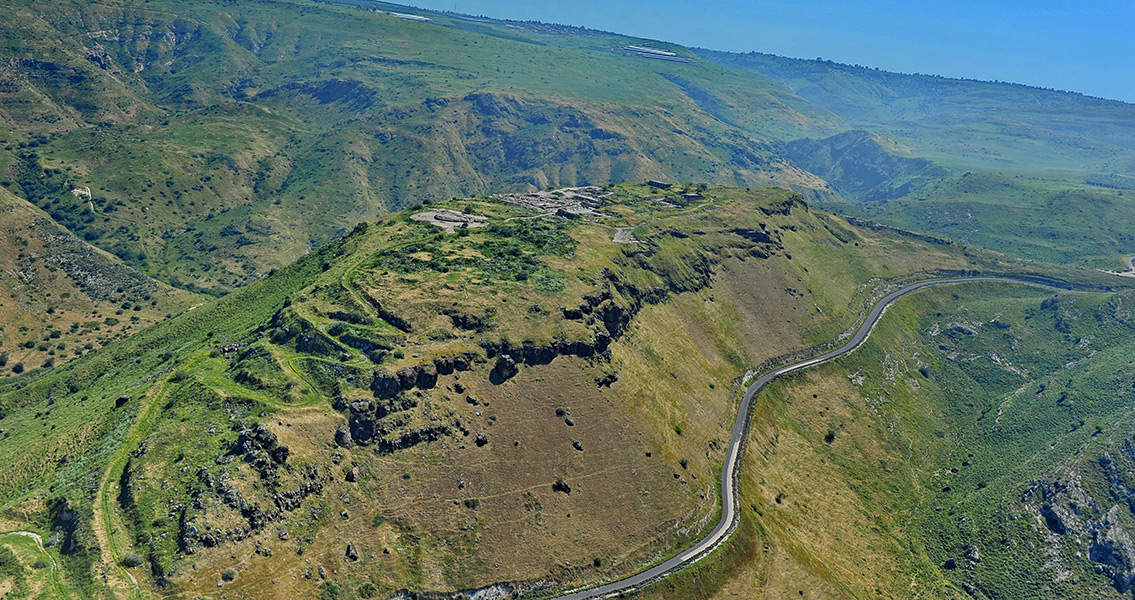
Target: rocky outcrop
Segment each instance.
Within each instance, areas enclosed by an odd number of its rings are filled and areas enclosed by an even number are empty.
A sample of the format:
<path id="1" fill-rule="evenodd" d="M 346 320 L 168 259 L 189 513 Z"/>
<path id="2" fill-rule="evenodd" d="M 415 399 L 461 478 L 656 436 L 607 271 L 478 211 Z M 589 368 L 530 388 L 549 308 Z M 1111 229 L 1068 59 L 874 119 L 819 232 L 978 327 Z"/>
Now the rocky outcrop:
<path id="1" fill-rule="evenodd" d="M 264 423 L 259 423 L 252 428 L 247 428 L 242 422 L 238 422 L 234 427 L 239 433 L 237 440 L 227 454 L 234 456 L 243 456 L 245 461 L 259 473 L 262 479 L 271 479 L 275 478 L 277 468 L 286 463 L 290 453 L 289 448 L 279 443 L 275 434 L 271 432 Z"/>
<path id="2" fill-rule="evenodd" d="M 439 375 L 449 375 L 457 371 L 468 371 L 477 359 L 477 355 L 472 353 L 462 353 L 438 358 L 433 361 L 403 368 L 393 374 L 385 371 L 375 371 L 370 386 L 376 398 L 385 399 L 395 398 L 399 392 L 414 389 L 431 389 L 436 386 Z"/>
<path id="3" fill-rule="evenodd" d="M 437 425 L 415 429 L 407 432 L 398 437 L 379 440 L 378 445 L 378 453 L 383 454 L 388 454 L 424 443 L 434 441 L 451 433 L 453 428 L 449 425 Z"/>
<path id="4" fill-rule="evenodd" d="M 489 375 L 489 379 L 494 385 L 498 385 L 504 382 L 518 374 L 519 370 L 515 361 L 510 354 L 501 354 Z"/>
<path id="5" fill-rule="evenodd" d="M 1094 566 L 1094 571 L 1109 578 L 1114 588 L 1124 594 L 1135 586 L 1135 543 L 1125 524 L 1130 522 L 1135 509 L 1132 505 L 1135 491 L 1127 481 L 1126 474 L 1134 456 L 1123 456 L 1124 468 L 1117 467 L 1120 457 L 1104 452 L 1096 462 L 1107 482 L 1107 489 L 1101 493 L 1090 491 L 1079 469 L 1067 466 L 1052 480 L 1032 483 L 1022 494 L 1021 501 L 1035 513 L 1038 522 L 1048 531 L 1053 547 L 1049 552 L 1059 556 L 1060 538 L 1075 538 L 1085 545 L 1087 558 Z"/>

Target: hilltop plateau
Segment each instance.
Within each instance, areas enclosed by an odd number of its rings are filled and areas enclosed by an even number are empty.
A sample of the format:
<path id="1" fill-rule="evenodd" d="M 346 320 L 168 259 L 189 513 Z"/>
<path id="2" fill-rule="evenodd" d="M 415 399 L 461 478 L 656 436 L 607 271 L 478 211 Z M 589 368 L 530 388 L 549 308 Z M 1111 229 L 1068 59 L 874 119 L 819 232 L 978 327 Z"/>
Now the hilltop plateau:
<path id="1" fill-rule="evenodd" d="M 133 577 L 145 593 L 164 590 L 207 595 L 223 589 L 250 595 L 314 593 L 315 589 L 446 592 L 510 581 L 538 588 L 605 579 L 657 561 L 705 532 L 720 512 L 717 477 L 746 371 L 832 340 L 853 325 L 871 298 L 887 285 L 932 273 L 972 271 L 1028 272 L 1036 266 L 901 231 L 858 227 L 808 207 L 800 196 L 788 191 L 686 186 L 659 189 L 643 185 L 562 189 L 540 194 L 469 198 L 393 214 L 366 225 L 248 287 L 118 342 L 0 395 L 3 519 L 52 532 L 70 584 L 85 594 L 128 593 Z M 440 227 L 436 215 L 484 226 Z"/>

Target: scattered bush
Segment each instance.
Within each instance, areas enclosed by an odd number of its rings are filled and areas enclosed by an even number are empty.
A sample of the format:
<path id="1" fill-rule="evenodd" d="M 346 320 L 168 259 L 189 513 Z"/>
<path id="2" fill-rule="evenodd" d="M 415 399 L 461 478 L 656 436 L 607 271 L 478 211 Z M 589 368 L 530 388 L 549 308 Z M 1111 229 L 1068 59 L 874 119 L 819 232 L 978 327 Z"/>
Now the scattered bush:
<path id="1" fill-rule="evenodd" d="M 234 580 L 236 576 L 236 571 L 232 568 L 228 568 L 221 573 L 221 577 L 223 581 L 230 582 Z"/>
<path id="2" fill-rule="evenodd" d="M 126 568 L 134 568 L 142 565 L 144 561 L 142 557 L 138 554 L 133 552 L 128 552 L 123 556 L 122 563 Z"/>
<path id="3" fill-rule="evenodd" d="M 364 582 L 358 589 L 358 595 L 360 598 L 369 599 L 374 597 L 377 593 L 377 586 L 370 582 Z"/>
<path id="4" fill-rule="evenodd" d="M 479 507 L 480 500 L 476 498 L 469 498 L 464 500 L 464 504 L 467 508 L 471 509 L 475 509 Z"/>

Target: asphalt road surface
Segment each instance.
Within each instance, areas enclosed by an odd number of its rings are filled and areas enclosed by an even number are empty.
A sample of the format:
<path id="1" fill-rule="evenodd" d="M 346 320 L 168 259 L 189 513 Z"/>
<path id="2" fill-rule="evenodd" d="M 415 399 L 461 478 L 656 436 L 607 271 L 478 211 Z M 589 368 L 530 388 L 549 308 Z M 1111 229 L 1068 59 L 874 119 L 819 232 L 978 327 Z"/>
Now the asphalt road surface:
<path id="1" fill-rule="evenodd" d="M 736 527 L 739 517 L 735 475 L 740 463 L 742 443 L 747 433 L 749 417 L 754 397 L 770 383 L 781 376 L 827 362 L 852 352 L 866 340 L 887 307 L 901 297 L 928 287 L 976 282 L 1004 282 L 1062 291 L 1066 289 L 1041 283 L 1005 277 L 976 276 L 924 281 L 906 286 L 883 297 L 872 309 L 853 337 L 840 347 L 812 358 L 778 368 L 762 376 L 748 387 L 741 402 L 728 447 L 721 479 L 722 511 L 720 521 L 710 533 L 695 544 L 677 555 L 651 568 L 623 579 L 592 588 L 570 592 L 556 597 L 557 600 L 587 600 L 610 597 L 637 589 L 699 560 L 728 538 Z"/>

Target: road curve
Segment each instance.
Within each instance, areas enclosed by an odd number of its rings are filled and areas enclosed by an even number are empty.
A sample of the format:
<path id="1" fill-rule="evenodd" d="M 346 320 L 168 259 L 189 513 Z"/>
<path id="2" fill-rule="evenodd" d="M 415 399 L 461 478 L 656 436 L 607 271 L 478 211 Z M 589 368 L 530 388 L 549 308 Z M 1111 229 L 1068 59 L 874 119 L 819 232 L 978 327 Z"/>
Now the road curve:
<path id="1" fill-rule="evenodd" d="M 623 579 L 587 589 L 572 591 L 555 597 L 555 600 L 588 600 L 609 597 L 635 590 L 698 561 L 723 542 L 733 533 L 739 520 L 736 475 L 739 465 L 754 397 L 770 383 L 781 376 L 827 362 L 852 352 L 866 340 L 887 307 L 901 297 L 928 287 L 977 282 L 1003 282 L 1060 291 L 1070 291 L 1070 289 L 1027 280 L 993 276 L 975 276 L 923 281 L 905 286 L 883 297 L 872 309 L 851 339 L 838 348 L 808 359 L 778 368 L 762 376 L 748 387 L 740 404 L 727 451 L 721 478 L 722 512 L 719 523 L 709 534 L 681 553 L 651 568 Z"/>

